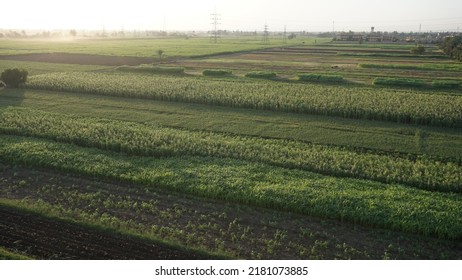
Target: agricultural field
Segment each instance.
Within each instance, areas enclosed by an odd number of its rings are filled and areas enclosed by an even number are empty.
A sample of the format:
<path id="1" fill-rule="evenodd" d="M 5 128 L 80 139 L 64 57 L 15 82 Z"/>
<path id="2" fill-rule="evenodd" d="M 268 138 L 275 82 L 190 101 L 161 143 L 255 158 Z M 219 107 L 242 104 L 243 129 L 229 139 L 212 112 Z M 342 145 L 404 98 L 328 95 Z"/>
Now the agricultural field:
<path id="1" fill-rule="evenodd" d="M 341 44 L 318 38 L 298 38 L 285 44 L 277 38 L 267 44 L 248 38 L 225 38 L 216 45 L 207 38 L 171 39 L 91 39 L 49 43 L 32 40 L 0 40 L 0 70 L 20 68 L 29 70 L 28 82 L 18 88 L 4 88 L 0 93 L 0 259 L 373 259 L 462 259 L 462 67 L 440 52 L 436 46 L 428 46 L 424 55 L 411 55 L 407 44 Z M 162 61 L 154 55 L 157 49 L 164 49 L 166 56 Z"/>

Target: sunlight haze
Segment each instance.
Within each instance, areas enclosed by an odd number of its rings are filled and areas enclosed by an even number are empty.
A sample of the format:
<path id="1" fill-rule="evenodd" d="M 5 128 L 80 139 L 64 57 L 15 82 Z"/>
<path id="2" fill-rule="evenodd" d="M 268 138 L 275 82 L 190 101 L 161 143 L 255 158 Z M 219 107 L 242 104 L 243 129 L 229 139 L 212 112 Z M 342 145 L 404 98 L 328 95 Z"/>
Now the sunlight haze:
<path id="1" fill-rule="evenodd" d="M 219 15 L 219 29 L 252 31 L 262 29 L 266 23 L 271 31 L 281 31 L 286 26 L 287 30 L 312 32 L 321 31 L 368 31 L 372 25 L 378 30 L 387 31 L 427 31 L 457 31 L 462 24 L 462 1 L 443 0 L 439 1 L 404 1 L 392 0 L 388 1 L 366 0 L 344 1 L 337 0 L 309 1 L 297 0 L 275 1 L 253 0 L 248 1 L 238 0 L 229 1 L 219 0 L 192 1 L 186 0 L 160 1 L 135 0 L 129 1 L 95 1 L 83 0 L 57 1 L 47 0 L 41 1 L 25 0 L 23 1 L 9 1 L 1 5 L 2 13 L 0 29 L 75 29 L 98 30 L 102 29 L 113 30 L 189 30 L 206 31 L 212 29 L 211 18 L 215 10 Z"/>

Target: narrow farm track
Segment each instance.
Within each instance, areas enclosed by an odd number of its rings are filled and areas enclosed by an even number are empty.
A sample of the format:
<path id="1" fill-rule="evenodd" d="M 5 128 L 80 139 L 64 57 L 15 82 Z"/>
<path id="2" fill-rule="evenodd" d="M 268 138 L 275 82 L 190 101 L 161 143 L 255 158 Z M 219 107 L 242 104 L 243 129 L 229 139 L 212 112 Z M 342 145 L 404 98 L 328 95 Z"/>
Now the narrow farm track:
<path id="1" fill-rule="evenodd" d="M 0 246 L 12 250 L 23 252 L 40 259 L 166 259 L 203 259 L 208 257 L 198 253 L 190 252 L 144 240 L 118 234 L 114 234 L 84 227 L 79 225 L 59 221 L 28 213 L 18 211 L 0 206 Z"/>

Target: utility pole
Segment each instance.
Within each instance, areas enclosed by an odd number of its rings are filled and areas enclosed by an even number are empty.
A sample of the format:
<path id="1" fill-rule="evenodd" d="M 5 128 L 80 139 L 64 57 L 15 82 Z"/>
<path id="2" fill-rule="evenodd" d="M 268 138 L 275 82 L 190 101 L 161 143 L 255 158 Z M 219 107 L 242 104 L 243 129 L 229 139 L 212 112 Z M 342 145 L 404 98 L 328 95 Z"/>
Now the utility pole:
<path id="1" fill-rule="evenodd" d="M 287 43 L 287 39 L 286 24 L 284 27 L 283 39 L 283 43 L 286 44 Z"/>
<path id="2" fill-rule="evenodd" d="M 264 27 L 263 39 L 263 43 L 268 44 L 269 44 L 269 35 L 268 26 L 266 23 Z"/>
<path id="3" fill-rule="evenodd" d="M 419 25 L 419 35 L 421 33 L 421 29 L 422 25 L 420 23 Z"/>
<path id="4" fill-rule="evenodd" d="M 164 13 L 163 18 L 163 31 L 166 35 L 166 18 Z"/>
<path id="5" fill-rule="evenodd" d="M 212 37 L 214 41 L 214 43 L 217 43 L 218 39 L 219 39 L 218 28 L 220 18 L 218 17 L 221 15 L 217 14 L 216 9 L 215 10 L 213 14 L 211 14 L 212 18 L 213 32 L 211 39 Z"/>

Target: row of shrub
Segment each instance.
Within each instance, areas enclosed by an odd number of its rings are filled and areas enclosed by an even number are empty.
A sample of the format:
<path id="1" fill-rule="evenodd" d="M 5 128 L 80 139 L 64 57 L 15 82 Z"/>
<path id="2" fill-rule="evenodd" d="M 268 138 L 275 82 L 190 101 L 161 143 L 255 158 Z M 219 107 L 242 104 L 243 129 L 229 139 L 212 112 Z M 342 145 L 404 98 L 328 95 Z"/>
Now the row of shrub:
<path id="1" fill-rule="evenodd" d="M 410 58 L 416 58 L 414 57 L 422 58 L 441 59 L 445 59 L 449 58 L 445 55 L 441 54 L 433 54 L 417 55 L 411 54 L 391 53 L 363 53 L 357 52 L 355 53 L 351 52 L 352 53 L 346 52 L 337 52 L 336 56 L 343 56 L 364 57 L 389 57 Z"/>
<path id="2" fill-rule="evenodd" d="M 462 64 L 446 63 L 437 63 L 415 64 L 382 64 L 362 63 L 358 63 L 358 67 L 362 68 L 385 69 L 391 69 L 410 70 L 414 70 L 435 71 L 462 71 Z"/>
<path id="3" fill-rule="evenodd" d="M 456 89 L 460 88 L 461 84 L 461 82 L 460 81 L 446 80 L 434 80 L 432 83 L 432 87 L 436 88 L 447 89 Z"/>
<path id="4" fill-rule="evenodd" d="M 298 80 L 304 82 L 327 83 L 341 83 L 345 81 L 343 77 L 339 75 L 331 75 L 319 74 L 312 73 L 308 74 L 299 74 L 298 76 Z M 253 78 L 268 79 L 273 79 L 277 77 L 277 74 L 273 72 L 261 71 L 257 71 L 255 72 L 250 72 L 245 75 L 247 77 Z"/>
<path id="5" fill-rule="evenodd" d="M 181 67 L 164 67 L 145 65 L 138 66 L 120 66 L 115 69 L 119 71 L 132 72 L 139 72 L 176 75 L 184 74 L 185 68 Z M 399 78 L 378 77 L 373 80 L 373 85 L 388 86 L 411 87 L 427 87 L 427 81 L 419 79 Z M 298 80 L 304 82 L 327 83 L 340 83 L 345 82 L 344 78 L 340 75 L 330 75 L 309 73 L 311 74 L 298 74 Z M 459 89 L 462 82 L 450 80 L 434 80 L 431 85 L 433 88 L 442 89 Z M 273 79 L 277 77 L 276 72 L 262 71 L 254 71 L 246 74 L 245 77 L 263 79 Z M 201 73 L 205 76 L 227 76 L 232 75 L 232 71 L 224 69 L 206 69 Z M 361 64 L 360 67 L 368 67 Z"/>
<path id="6" fill-rule="evenodd" d="M 138 66 L 120 66 L 116 68 L 117 71 L 134 72 L 139 72 L 161 74 L 168 74 L 175 75 L 184 74 L 185 69 L 182 67 L 164 67 L 145 65 Z M 339 83 L 344 82 L 343 76 L 337 75 L 310 74 L 299 74 L 297 80 L 307 82 L 330 83 Z M 244 76 L 249 78 L 268 79 L 274 79 L 278 76 L 275 72 L 263 71 L 252 71 L 254 72 L 249 72 Z M 225 69 L 207 69 L 202 72 L 203 76 L 228 76 L 232 75 L 232 71 Z"/>
<path id="7" fill-rule="evenodd" d="M 120 66 L 116 68 L 117 71 L 132 72 L 152 73 L 159 74 L 179 75 L 184 74 L 185 68 L 181 67 L 165 67 L 146 65 L 141 65 L 139 66 Z"/>
<path id="8" fill-rule="evenodd" d="M 277 77 L 277 74 L 273 72 L 263 71 L 254 71 L 246 74 L 245 77 L 253 78 L 266 79 L 273 79 Z"/>
<path id="9" fill-rule="evenodd" d="M 314 74 L 300 74 L 298 75 L 299 81 L 317 82 L 324 83 L 339 83 L 344 82 L 344 80 L 342 76 L 338 75 L 332 75 Z"/>
<path id="10" fill-rule="evenodd" d="M 202 72 L 202 74 L 205 76 L 227 76 L 232 75 L 232 71 L 231 70 L 219 69 L 207 69 Z"/>
<path id="11" fill-rule="evenodd" d="M 426 86 L 426 82 L 423 80 L 418 79 L 398 78 L 378 77 L 373 80 L 373 85 L 397 86 L 410 87 L 422 87 Z"/>
<path id="12" fill-rule="evenodd" d="M 373 80 L 373 85 L 389 86 L 410 87 L 424 87 L 428 86 L 427 81 L 419 79 L 399 78 L 378 77 Z M 461 81 L 447 80 L 434 80 L 431 84 L 432 88 L 443 89 L 458 89 L 461 85 Z"/>

